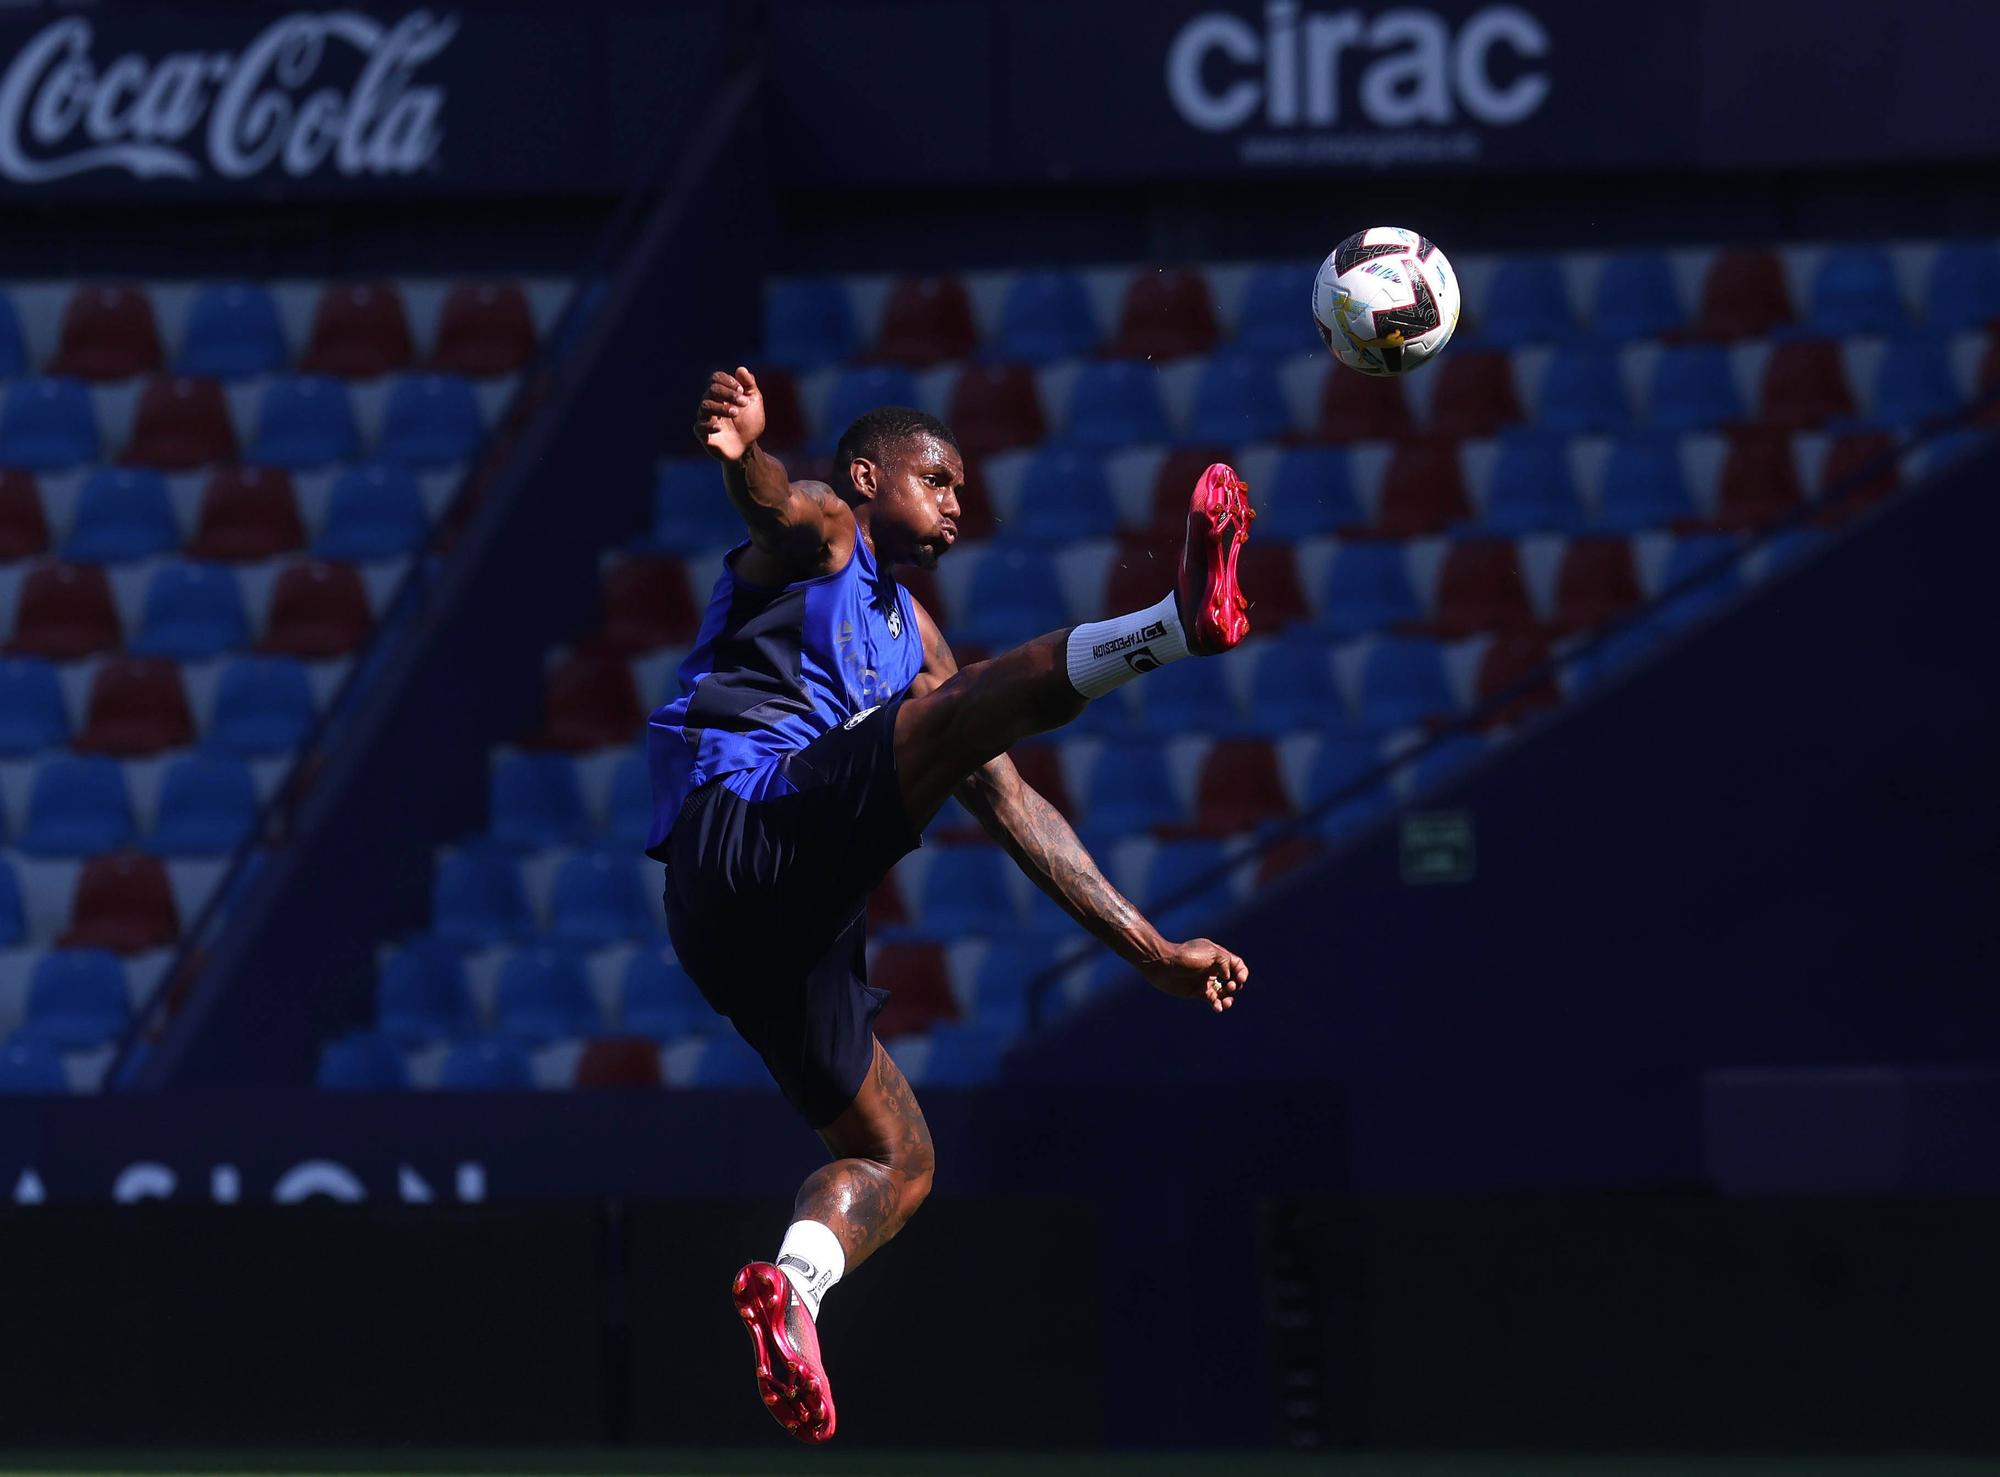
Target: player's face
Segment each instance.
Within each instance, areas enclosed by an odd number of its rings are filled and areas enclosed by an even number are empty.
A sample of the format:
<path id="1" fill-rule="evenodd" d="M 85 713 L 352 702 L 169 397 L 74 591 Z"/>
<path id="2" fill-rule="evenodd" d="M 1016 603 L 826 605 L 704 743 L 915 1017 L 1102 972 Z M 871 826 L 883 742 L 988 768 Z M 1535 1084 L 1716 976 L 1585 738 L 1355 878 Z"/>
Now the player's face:
<path id="1" fill-rule="evenodd" d="M 910 562 L 932 569 L 956 539 L 965 466 L 958 450 L 935 436 L 920 433 L 907 438 L 876 472 L 876 490 L 872 501 L 871 528 L 878 553 L 892 562 Z"/>

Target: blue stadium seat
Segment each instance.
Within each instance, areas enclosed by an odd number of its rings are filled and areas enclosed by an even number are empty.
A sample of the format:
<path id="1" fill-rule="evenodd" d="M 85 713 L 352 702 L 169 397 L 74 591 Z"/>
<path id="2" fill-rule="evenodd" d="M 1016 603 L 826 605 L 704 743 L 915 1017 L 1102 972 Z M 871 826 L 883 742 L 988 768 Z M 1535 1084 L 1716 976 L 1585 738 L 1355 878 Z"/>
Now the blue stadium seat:
<path id="1" fill-rule="evenodd" d="M 248 762 L 234 757 L 190 755 L 172 762 L 162 777 L 157 820 L 147 848 L 160 856 L 209 856 L 229 853 L 253 833 L 257 812 L 257 795 Z"/>
<path id="2" fill-rule="evenodd" d="M 218 680 L 212 716 L 205 736 L 207 746 L 241 754 L 269 754 L 290 751 L 303 741 L 314 723 L 314 704 L 307 674 L 298 659 L 282 656 L 257 656 L 238 659 L 222 670 Z"/>
<path id="3" fill-rule="evenodd" d="M 765 296 L 765 357 L 770 361 L 802 372 L 851 359 L 859 347 L 859 336 L 846 288 L 837 280 L 821 279 L 780 279 L 768 284 Z"/>
<path id="4" fill-rule="evenodd" d="M 1362 664 L 1360 687 L 1361 719 L 1369 725 L 1386 729 L 1418 724 L 1431 715 L 1448 714 L 1454 707 L 1446 674 L 1442 650 L 1438 643 L 1426 638 L 1383 638 L 1367 655 Z"/>
<path id="5" fill-rule="evenodd" d="M 1318 805 L 1379 768 L 1382 761 L 1380 742 L 1374 737 L 1357 734 L 1330 734 L 1322 738 L 1308 769 L 1305 786 L 1304 807 L 1310 808 Z"/>
<path id="6" fill-rule="evenodd" d="M 1877 247 L 1847 247 L 1830 249 L 1819 262 L 1808 291 L 1808 320 L 1812 327 L 1829 336 L 1899 333 L 1908 327 L 1908 318 L 1888 253 Z"/>
<path id="7" fill-rule="evenodd" d="M 317 466 L 355 459 L 360 447 L 359 431 L 345 385 L 336 377 L 317 375 L 281 375 L 270 380 L 259 403 L 254 433 L 245 460 L 292 468 Z"/>
<path id="8" fill-rule="evenodd" d="M 924 874 L 921 895 L 914 913 L 917 928 L 926 936 L 953 939 L 969 934 L 995 934 L 1011 932 L 1021 924 L 1007 876 L 1010 861 L 997 848 L 985 845 L 939 847 Z"/>
<path id="9" fill-rule="evenodd" d="M 1335 805 L 1319 820 L 1320 835 L 1329 842 L 1338 842 L 1363 830 L 1394 810 L 1394 795 L 1386 785 L 1376 785 Z"/>
<path id="10" fill-rule="evenodd" d="M 1154 367 L 1140 360 L 1093 361 L 1082 366 L 1070 390 L 1065 421 L 1065 439 L 1077 444 L 1117 450 L 1136 443 L 1162 443 L 1172 439 Z"/>
<path id="11" fill-rule="evenodd" d="M 0 1095 L 47 1095 L 68 1093 L 69 1087 L 59 1050 L 46 1042 L 15 1037 L 0 1048 Z"/>
<path id="12" fill-rule="evenodd" d="M 1348 454 L 1340 447 L 1315 446 L 1287 449 L 1278 456 L 1268 489 L 1260 488 L 1254 501 L 1258 509 L 1256 535 L 1281 541 L 1295 541 L 1331 533 L 1366 521 L 1352 484 Z"/>
<path id="13" fill-rule="evenodd" d="M 1617 352 L 1602 342 L 1581 340 L 1558 346 L 1551 355 L 1541 381 L 1535 421 L 1540 428 L 1567 433 L 1621 432 L 1632 423 Z"/>
<path id="14" fill-rule="evenodd" d="M 1727 351 L 1717 344 L 1672 344 L 1661 350 L 1653 369 L 1646 414 L 1650 426 L 1673 430 L 1708 430 L 1742 417 L 1743 409 L 1731 371 Z"/>
<path id="15" fill-rule="evenodd" d="M 489 836 L 498 843 L 523 850 L 584 842 L 591 830 L 573 757 L 557 752 L 512 753 L 499 759 L 492 768 L 489 781 Z"/>
<path id="16" fill-rule="evenodd" d="M 1303 638 L 1259 641 L 1248 646 L 1246 654 L 1250 660 L 1249 722 L 1256 730 L 1268 732 L 1338 727 L 1347 721 L 1346 707 L 1331 672 L 1324 640 Z"/>
<path id="17" fill-rule="evenodd" d="M 1614 340 L 1654 338 L 1686 323 L 1686 315 L 1667 258 L 1657 251 L 1612 257 L 1605 262 L 1593 292 L 1590 328 L 1597 337 Z"/>
<path id="18" fill-rule="evenodd" d="M 599 835 L 605 843 L 628 848 L 635 852 L 643 849 L 649 837 L 653 799 L 652 782 L 645 756 L 641 753 L 630 753 L 621 757 L 614 768 L 608 788 L 605 823 Z"/>
<path id="19" fill-rule="evenodd" d="M 392 386 L 385 405 L 377 453 L 382 461 L 403 467 L 420 468 L 447 467 L 469 459 L 480 443 L 483 432 L 478 402 L 470 381 L 456 374 L 432 373 L 402 376 Z"/>
<path id="20" fill-rule="evenodd" d="M 131 1015 L 124 965 L 115 953 L 92 949 L 56 949 L 43 954 L 31 971 L 20 1036 L 68 1049 L 93 1048 L 117 1037 L 128 1027 Z"/>
<path id="21" fill-rule="evenodd" d="M 1502 436 L 1491 472 L 1482 525 L 1496 534 L 1513 535 L 1540 532 L 1574 532 L 1583 526 L 1583 510 L 1571 470 L 1567 443 L 1563 438 L 1536 432 L 1513 432 Z"/>
<path id="22" fill-rule="evenodd" d="M 551 894 L 551 937 L 562 942 L 586 947 L 655 935 L 665 926 L 659 897 L 648 897 L 642 888 L 634 856 L 629 851 L 585 848 L 564 860 L 556 872 Z"/>
<path id="23" fill-rule="evenodd" d="M 653 542 L 667 552 L 698 553 L 739 544 L 746 536 L 743 522 L 724 493 L 718 468 L 712 459 L 675 458 L 661 464 L 654 487 Z"/>
<path id="24" fill-rule="evenodd" d="M 56 470 L 94 461 L 99 457 L 99 439 L 90 391 L 79 379 L 49 377 L 19 380 L 10 387 L 0 414 L 0 465 Z"/>
<path id="25" fill-rule="evenodd" d="M 1026 272 L 1012 279 L 1003 300 L 994 356 L 1000 360 L 1039 364 L 1082 356 L 1094 348 L 1100 336 L 1086 289 L 1081 279 L 1066 271 Z"/>
<path id="26" fill-rule="evenodd" d="M 1014 520 L 1003 529 L 1008 537 L 1030 539 L 1048 543 L 1063 543 L 1109 536 L 1114 532 L 1118 518 L 1102 460 L 1094 451 L 1050 443 L 1035 450 L 1020 476 Z"/>
<path id="27" fill-rule="evenodd" d="M 62 552 L 67 560 L 89 563 L 109 563 L 140 559 L 178 549 L 181 534 L 174 517 L 164 476 L 154 469 L 102 467 L 90 472 L 79 491 L 74 521 Z"/>
<path id="28" fill-rule="evenodd" d="M 410 1085 L 401 1050 L 395 1041 L 376 1031 L 356 1031 L 328 1043 L 322 1049 L 316 1074 L 316 1084 L 321 1090 L 359 1092 L 404 1090 Z"/>
<path id="29" fill-rule="evenodd" d="M 441 1065 L 437 1085 L 441 1091 L 508 1091 L 533 1089 L 534 1084 L 532 1068 L 525 1050 L 517 1042 L 489 1037 L 461 1042 L 451 1048 Z"/>
<path id="30" fill-rule="evenodd" d="M 422 547 L 428 534 L 428 520 L 416 477 L 402 467 L 370 464 L 344 470 L 332 485 L 324 523 L 312 549 L 319 558 L 348 561 L 365 561 L 412 553 Z"/>
<path id="31" fill-rule="evenodd" d="M 65 744 L 68 736 L 68 719 L 55 666 L 44 658 L 28 656 L 0 656 L 0 755 L 17 756 Z"/>
<path id="32" fill-rule="evenodd" d="M 968 640 L 991 646 L 1005 646 L 1068 624 L 1067 608 L 1055 570 L 1047 556 L 1034 550 L 1012 548 L 1002 544 L 983 551 L 968 584 L 967 596 L 953 628 Z"/>
<path id="33" fill-rule="evenodd" d="M 1935 417 L 1946 416 L 1961 408 L 1962 396 L 1953 379 L 1943 343 L 1928 335 L 1921 337 L 1892 338 L 1885 344 L 1876 368 L 1873 389 L 1873 420 L 1885 426 L 1899 429 L 1916 427 Z"/>
<path id="34" fill-rule="evenodd" d="M 551 947 L 517 949 L 502 963 L 495 987 L 495 1019 L 499 1033 L 516 1039 L 537 1042 L 593 1035 L 602 1029 L 603 1021 L 581 961 L 569 951 Z"/>
<path id="35" fill-rule="evenodd" d="M 933 1027 L 929 1035 L 930 1047 L 922 1070 L 925 1084 L 944 1086 L 967 1086 L 991 1081 L 998 1075 L 1000 1058 L 1008 1042 L 1007 1036 L 976 1025 L 946 1022 Z"/>
<path id="36" fill-rule="evenodd" d="M 1244 351 L 1276 358 L 1325 350 L 1307 309 L 1305 286 L 1311 283 L 1318 264 L 1270 264 L 1253 269 L 1245 285 L 1234 344 Z"/>
<path id="37" fill-rule="evenodd" d="M 1330 560 L 1318 604 L 1317 625 L 1326 632 L 1336 636 L 1367 634 L 1422 617 L 1422 611 L 1408 571 L 1403 544 L 1392 540 L 1343 543 Z"/>
<path id="38" fill-rule="evenodd" d="M 440 861 L 434 877 L 432 903 L 433 930 L 437 935 L 463 947 L 477 947 L 526 939 L 536 931 L 515 858 L 503 849 L 487 845 L 472 845 L 461 849 Z"/>
<path id="39" fill-rule="evenodd" d="M 1925 284 L 1925 328 L 1933 334 L 1983 328 L 2000 322 L 2000 251 L 1988 242 L 1950 244 L 1940 248 L 1932 261 Z"/>
<path id="40" fill-rule="evenodd" d="M 0 289 L 0 379 L 10 380 L 22 378 L 31 372 L 25 344 L 16 309 L 10 294 Z"/>
<path id="41" fill-rule="evenodd" d="M 462 957 L 451 943 L 424 933 L 408 938 L 387 955 L 378 971 L 375 995 L 377 1026 L 398 1041 L 420 1044 L 468 1033 L 477 1028 L 477 1015 Z"/>
<path id="42" fill-rule="evenodd" d="M 1619 438 L 1610 449 L 1603 470 L 1599 505 L 1593 526 L 1601 532 L 1632 532 L 1661 527 L 1695 515 L 1677 437 L 1655 433 L 1639 433 Z"/>
<path id="43" fill-rule="evenodd" d="M 973 972 L 965 1014 L 967 1021 L 1009 1036 L 1027 1029 L 1030 985 L 1061 955 L 1063 946 L 1047 938 L 1018 936 L 994 938 Z"/>
<path id="44" fill-rule="evenodd" d="M 1677 539 L 1661 571 L 1659 590 L 1666 601 L 1653 618 L 1669 630 L 1689 623 L 1715 608 L 1742 587 L 1741 565 L 1733 558 L 1739 546 L 1735 537 L 1721 534 L 1693 534 Z M 1690 579 L 1699 581 L 1678 596 L 1668 594 Z"/>
<path id="45" fill-rule="evenodd" d="M 123 769 L 117 760 L 94 756 L 65 755 L 43 760 L 36 770 L 30 794 L 27 824 L 16 843 L 20 850 L 38 855 L 88 856 L 115 850 L 133 841 L 135 827 Z"/>
<path id="46" fill-rule="evenodd" d="M 1493 347 L 1513 347 L 1527 344 L 1565 341 L 1575 334 L 1575 325 L 1561 266 L 1554 258 L 1515 258 L 1499 263 L 1487 285 L 1484 304 L 1475 321 L 1481 343 Z"/>
<path id="47" fill-rule="evenodd" d="M 846 369 L 840 372 L 827 394 L 822 419 L 814 445 L 821 452 L 832 452 L 842 434 L 855 419 L 878 407 L 886 405 L 914 406 L 920 397 L 914 377 L 908 370 L 897 366 L 880 365 Z"/>
<path id="48" fill-rule="evenodd" d="M 27 937 L 25 910 L 18 882 L 13 867 L 4 856 L 0 856 L 0 948 L 10 948 L 20 945 Z"/>
<path id="49" fill-rule="evenodd" d="M 1186 819 L 1169 778 L 1165 758 L 1156 740 L 1139 741 L 1119 740 L 1107 741 L 1091 765 L 1079 798 L 1088 825 L 1096 832 L 1138 836 L 1158 825 L 1172 824 Z"/>
<path id="50" fill-rule="evenodd" d="M 1244 725 L 1222 663 L 1190 658 L 1167 665 L 1137 684 L 1142 725 L 1161 738 L 1198 732 L 1233 733 L 1241 730 Z"/>
<path id="51" fill-rule="evenodd" d="M 1488 752 L 1488 743 L 1474 735 L 1460 733 L 1443 738 L 1423 752 L 1409 768 L 1413 794 L 1425 793 L 1461 771 Z"/>
<path id="52" fill-rule="evenodd" d="M 1222 842 L 1210 839 L 1180 839 L 1160 843 L 1154 848 L 1138 883 L 1138 900 L 1144 908 L 1164 907 L 1168 899 L 1202 878 L 1208 877 L 1224 864 L 1227 855 Z M 1212 896 L 1205 901 L 1213 904 Z"/>
<path id="53" fill-rule="evenodd" d="M 1288 403 L 1270 358 L 1225 350 L 1212 355 L 1197 374 L 1189 416 L 1189 437 L 1195 441 L 1227 445 L 1276 439 L 1292 429 Z"/>
<path id="54" fill-rule="evenodd" d="M 628 1034 L 664 1041 L 705 1031 L 717 1024 L 719 1019 L 681 965 L 653 949 L 639 949 L 629 961 L 622 976 L 620 1019 L 622 1029 Z"/>
<path id="55" fill-rule="evenodd" d="M 1632 664 L 1658 644 L 1663 634 L 1663 626 L 1653 620 L 1637 618 L 1588 647 L 1569 670 L 1578 688 L 1587 689 L 1600 684 L 1612 674 Z"/>
<path id="56" fill-rule="evenodd" d="M 190 659 L 212 656 L 250 644 L 248 620 L 236 571 L 228 565 L 187 561 L 165 565 L 154 572 L 143 600 L 140 632 L 128 644 L 134 653 Z"/>
<path id="57" fill-rule="evenodd" d="M 690 1085 L 698 1088 L 717 1089 L 771 1088 L 773 1084 L 769 1071 L 762 1059 L 741 1037 L 731 1031 L 716 1034 L 704 1043 L 690 1073 Z"/>
<path id="58" fill-rule="evenodd" d="M 283 370 L 290 361 L 275 304 L 269 293 L 256 283 L 218 283 L 201 288 L 190 305 L 182 347 L 175 366 L 179 373 L 233 380 Z"/>

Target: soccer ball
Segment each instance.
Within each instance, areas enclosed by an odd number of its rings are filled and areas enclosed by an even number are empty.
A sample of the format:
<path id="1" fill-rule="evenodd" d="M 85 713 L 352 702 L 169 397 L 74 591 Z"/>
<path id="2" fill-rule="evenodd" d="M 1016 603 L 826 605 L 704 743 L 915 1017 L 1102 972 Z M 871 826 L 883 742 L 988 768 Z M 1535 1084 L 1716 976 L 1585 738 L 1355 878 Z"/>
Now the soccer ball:
<path id="1" fill-rule="evenodd" d="M 1444 349 L 1458 323 L 1461 307 L 1460 283 L 1442 251 L 1420 234 L 1400 228 L 1374 226 L 1349 236 L 1320 265 L 1313 285 L 1312 312 L 1323 341 L 1337 360 L 1362 373 L 1381 376 L 1408 373 L 1422 366 Z"/>

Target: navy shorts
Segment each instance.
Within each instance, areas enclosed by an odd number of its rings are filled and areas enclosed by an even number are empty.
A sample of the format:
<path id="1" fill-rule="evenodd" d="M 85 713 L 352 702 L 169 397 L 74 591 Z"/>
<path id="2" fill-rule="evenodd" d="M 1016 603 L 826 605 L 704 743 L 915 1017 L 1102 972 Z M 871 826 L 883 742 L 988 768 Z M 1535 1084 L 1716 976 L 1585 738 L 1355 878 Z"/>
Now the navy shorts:
<path id="1" fill-rule="evenodd" d="M 868 893 L 899 859 L 922 843 L 903 806 L 892 744 L 899 698 L 780 761 L 785 791 L 752 801 L 714 780 L 688 795 L 670 837 L 652 854 L 666 863 L 665 906 L 670 935 L 680 961 L 713 1007 L 760 1053 L 781 1090 L 816 1130 L 832 1122 L 853 1102 L 872 1065 L 874 1019 L 887 994 L 866 984 L 865 913 Z"/>

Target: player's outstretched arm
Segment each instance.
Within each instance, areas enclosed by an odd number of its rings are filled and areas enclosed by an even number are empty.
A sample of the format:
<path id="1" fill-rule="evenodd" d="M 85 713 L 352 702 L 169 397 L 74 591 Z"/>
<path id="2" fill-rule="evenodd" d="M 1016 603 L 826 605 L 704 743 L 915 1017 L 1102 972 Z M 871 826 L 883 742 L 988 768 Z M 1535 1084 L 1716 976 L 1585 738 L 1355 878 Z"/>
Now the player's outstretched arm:
<path id="1" fill-rule="evenodd" d="M 782 464 L 758 445 L 766 425 L 766 405 L 753 373 L 740 365 L 734 373 L 714 371 L 693 428 L 697 441 L 721 463 L 727 493 L 745 523 L 753 544 L 772 564 L 770 572 L 786 582 L 843 565 L 853 537 L 853 522 L 845 503 L 824 482 L 790 482 Z"/>

